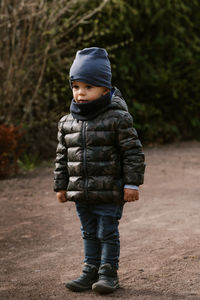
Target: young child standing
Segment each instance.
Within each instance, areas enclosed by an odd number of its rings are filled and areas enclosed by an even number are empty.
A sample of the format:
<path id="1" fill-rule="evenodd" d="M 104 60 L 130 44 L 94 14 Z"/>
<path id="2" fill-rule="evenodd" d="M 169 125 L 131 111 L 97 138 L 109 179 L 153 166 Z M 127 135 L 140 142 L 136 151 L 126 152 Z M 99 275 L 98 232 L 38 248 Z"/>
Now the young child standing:
<path id="1" fill-rule="evenodd" d="M 75 202 L 77 213 L 80 219 L 85 255 L 83 272 L 80 277 L 65 284 L 67 288 L 73 291 L 81 291 L 92 289 L 99 293 L 109 293 L 114 291 L 119 285 L 117 272 L 118 268 L 120 249 L 120 244 L 118 226 L 122 214 L 124 203 L 139 200 L 139 192 L 138 187 L 143 183 L 144 171 L 145 167 L 142 146 L 139 140 L 126 104 L 119 90 L 111 86 L 111 67 L 106 49 L 92 47 L 78 51 L 70 70 L 70 80 L 73 96 L 70 108 L 70 113 L 60 120 L 58 128 L 58 143 L 56 159 L 55 178 L 55 184 L 54 189 L 57 193 L 57 197 L 60 202 L 71 201 Z"/>

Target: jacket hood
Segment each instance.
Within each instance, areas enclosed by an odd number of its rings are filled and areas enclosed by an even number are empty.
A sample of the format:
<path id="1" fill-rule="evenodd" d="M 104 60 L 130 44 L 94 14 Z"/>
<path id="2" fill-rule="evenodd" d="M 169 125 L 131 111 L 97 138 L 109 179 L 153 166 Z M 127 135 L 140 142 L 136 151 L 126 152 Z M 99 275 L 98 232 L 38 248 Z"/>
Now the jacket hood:
<path id="1" fill-rule="evenodd" d="M 111 104 L 109 105 L 109 109 L 120 109 L 126 111 L 128 111 L 128 107 L 120 91 L 120 90 L 115 87 L 112 89 L 114 89 L 111 100 Z"/>

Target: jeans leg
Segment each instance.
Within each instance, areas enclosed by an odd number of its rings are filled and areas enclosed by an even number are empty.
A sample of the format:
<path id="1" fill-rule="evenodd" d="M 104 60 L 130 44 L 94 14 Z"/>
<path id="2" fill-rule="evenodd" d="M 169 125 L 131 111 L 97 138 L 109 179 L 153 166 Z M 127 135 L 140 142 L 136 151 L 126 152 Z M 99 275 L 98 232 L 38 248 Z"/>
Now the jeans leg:
<path id="1" fill-rule="evenodd" d="M 119 258 L 120 252 L 120 247 L 119 232 L 118 228 L 120 217 L 121 219 L 123 209 L 123 205 L 111 204 L 103 204 L 101 205 L 96 205 L 95 207 L 95 211 L 98 217 L 97 232 L 97 237 L 100 239 L 101 243 L 101 264 L 105 264 L 108 263 L 110 264 L 117 269 L 118 269 Z"/>
<path id="2" fill-rule="evenodd" d="M 97 227 L 97 220 L 95 215 L 93 214 L 90 206 L 76 203 L 76 208 L 81 224 L 81 231 L 84 244 L 84 251 L 85 257 L 84 262 L 90 264 L 94 265 L 98 267 L 100 266 L 101 258 L 101 245 L 100 241 L 97 237 L 96 233 Z"/>

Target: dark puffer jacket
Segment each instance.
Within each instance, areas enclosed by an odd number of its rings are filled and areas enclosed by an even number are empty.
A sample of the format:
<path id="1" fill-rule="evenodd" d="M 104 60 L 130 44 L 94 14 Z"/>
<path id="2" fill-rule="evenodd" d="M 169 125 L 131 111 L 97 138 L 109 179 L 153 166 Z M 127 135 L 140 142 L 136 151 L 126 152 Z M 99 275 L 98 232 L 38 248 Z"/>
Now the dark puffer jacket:
<path id="1" fill-rule="evenodd" d="M 118 203 L 123 203 L 123 188 L 125 184 L 135 185 L 139 185 L 143 183 L 144 171 L 145 167 L 142 146 L 138 138 L 136 130 L 133 127 L 132 117 L 128 112 L 127 106 L 120 93 L 119 90 L 115 90 L 111 100 L 111 104 L 108 108 L 93 119 L 85 121 L 75 120 L 71 114 L 63 117 L 59 122 L 58 139 L 59 143 L 57 149 L 55 175 L 55 182 L 54 191 L 67 190 L 67 199 L 70 201 L 81 201 L 91 203 L 113 202 Z"/>

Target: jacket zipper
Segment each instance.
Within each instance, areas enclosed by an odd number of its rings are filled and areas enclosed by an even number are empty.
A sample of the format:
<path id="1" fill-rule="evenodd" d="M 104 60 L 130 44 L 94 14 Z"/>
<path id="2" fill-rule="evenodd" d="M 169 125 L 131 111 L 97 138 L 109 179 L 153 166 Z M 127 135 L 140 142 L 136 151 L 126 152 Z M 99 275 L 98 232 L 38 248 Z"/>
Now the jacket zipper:
<path id="1" fill-rule="evenodd" d="M 88 179 L 87 162 L 87 153 L 86 149 L 87 151 L 86 140 L 86 123 L 87 122 L 83 121 L 82 127 L 82 131 L 83 147 L 83 166 L 85 178 L 84 185 L 84 191 L 85 199 L 88 200 Z"/>

